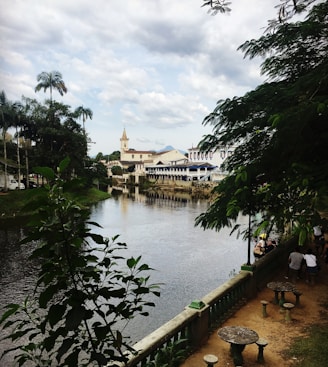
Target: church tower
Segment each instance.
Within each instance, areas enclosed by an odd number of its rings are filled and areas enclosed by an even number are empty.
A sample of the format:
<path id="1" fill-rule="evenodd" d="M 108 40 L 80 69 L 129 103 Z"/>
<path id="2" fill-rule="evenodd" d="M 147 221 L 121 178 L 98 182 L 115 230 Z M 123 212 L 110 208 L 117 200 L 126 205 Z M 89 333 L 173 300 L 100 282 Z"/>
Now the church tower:
<path id="1" fill-rule="evenodd" d="M 128 151 L 129 147 L 128 149 L 128 143 L 129 139 L 127 137 L 125 127 L 122 135 L 122 136 L 120 140 L 121 141 L 121 145 L 120 154 L 121 152 L 121 160 L 125 160 L 122 157 L 123 157 L 125 156 L 125 152 Z"/>

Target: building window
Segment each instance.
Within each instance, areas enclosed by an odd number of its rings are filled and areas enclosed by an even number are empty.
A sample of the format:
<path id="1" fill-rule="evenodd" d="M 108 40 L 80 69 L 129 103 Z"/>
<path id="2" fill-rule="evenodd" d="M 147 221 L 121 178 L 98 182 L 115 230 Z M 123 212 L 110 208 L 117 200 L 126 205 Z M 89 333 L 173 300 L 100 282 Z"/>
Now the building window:
<path id="1" fill-rule="evenodd" d="M 142 155 L 140 155 L 140 159 L 142 159 Z"/>
<path id="2" fill-rule="evenodd" d="M 134 159 L 134 154 L 132 154 L 132 159 Z"/>

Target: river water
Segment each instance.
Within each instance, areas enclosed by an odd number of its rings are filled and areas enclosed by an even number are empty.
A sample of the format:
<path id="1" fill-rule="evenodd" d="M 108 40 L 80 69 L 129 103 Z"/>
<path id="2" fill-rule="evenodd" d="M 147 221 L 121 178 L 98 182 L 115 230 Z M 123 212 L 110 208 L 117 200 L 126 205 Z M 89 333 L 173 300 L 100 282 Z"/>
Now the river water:
<path id="1" fill-rule="evenodd" d="M 236 234 L 230 235 L 230 229 L 225 229 L 219 232 L 211 230 L 205 230 L 194 226 L 195 218 L 207 208 L 208 204 L 206 200 L 199 200 L 184 198 L 170 199 L 166 198 L 150 197 L 136 193 L 132 194 L 122 194 L 99 203 L 92 208 L 91 220 L 100 224 L 102 228 L 93 228 L 93 232 L 97 232 L 109 238 L 119 235 L 119 241 L 127 243 L 126 257 L 142 255 L 142 261 L 156 270 L 150 273 L 150 283 L 161 283 L 161 297 L 152 299 L 156 304 L 156 308 L 149 308 L 150 316 L 145 318 L 141 317 L 133 321 L 129 327 L 125 330 L 134 342 L 145 336 L 175 316 L 194 300 L 199 299 L 239 272 L 240 266 L 247 261 L 247 243 L 241 237 L 237 239 Z M 24 235 L 22 230 L 18 228 L 9 229 L 0 228 L 0 314 L 6 304 L 22 301 L 28 293 L 32 292 L 35 279 L 35 266 L 27 259 L 32 250 L 29 244 L 19 245 L 18 242 Z M 247 226 L 247 218 L 240 218 L 243 225 Z"/>

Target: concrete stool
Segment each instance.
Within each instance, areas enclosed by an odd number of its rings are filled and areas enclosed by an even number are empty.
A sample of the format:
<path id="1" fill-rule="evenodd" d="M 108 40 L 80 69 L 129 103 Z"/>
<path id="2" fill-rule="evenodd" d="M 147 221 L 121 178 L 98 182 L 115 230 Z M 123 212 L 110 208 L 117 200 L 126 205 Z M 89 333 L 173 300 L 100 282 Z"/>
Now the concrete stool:
<path id="1" fill-rule="evenodd" d="M 295 306 L 299 306 L 300 304 L 300 297 L 302 294 L 303 293 L 295 289 L 293 292 L 293 293 L 295 296 L 296 297 Z"/>
<path id="2" fill-rule="evenodd" d="M 264 348 L 268 345 L 268 341 L 260 337 L 256 343 L 258 347 L 258 351 L 257 362 L 263 364 L 264 362 Z"/>
<path id="3" fill-rule="evenodd" d="M 291 303 L 284 303 L 283 306 L 286 311 L 285 316 L 285 320 L 286 322 L 290 322 L 292 321 L 291 316 L 291 309 L 295 307 L 295 305 Z"/>
<path id="4" fill-rule="evenodd" d="M 265 318 L 269 315 L 267 315 L 266 307 L 268 303 L 268 301 L 262 300 L 261 299 L 262 309 L 262 314 L 263 318 Z"/>
<path id="5" fill-rule="evenodd" d="M 207 365 L 207 367 L 212 367 L 218 362 L 218 358 L 215 355 L 209 354 L 205 355 L 204 355 L 203 359 Z"/>

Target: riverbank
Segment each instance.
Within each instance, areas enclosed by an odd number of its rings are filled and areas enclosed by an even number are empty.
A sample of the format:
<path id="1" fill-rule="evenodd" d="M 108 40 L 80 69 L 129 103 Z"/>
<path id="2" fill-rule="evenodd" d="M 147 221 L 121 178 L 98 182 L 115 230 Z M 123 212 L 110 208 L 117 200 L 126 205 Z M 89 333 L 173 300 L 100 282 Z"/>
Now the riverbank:
<path id="1" fill-rule="evenodd" d="M 193 181 L 161 180 L 151 182 L 151 186 L 145 191 L 153 195 L 164 195 L 175 194 L 179 195 L 183 194 L 202 199 L 210 199 L 212 196 L 212 192 L 213 188 L 217 185 L 217 182 L 211 182 L 207 181 L 205 182 Z"/>
<path id="2" fill-rule="evenodd" d="M 33 189 L 9 191 L 5 193 L 0 193 L 0 225 L 5 222 L 6 223 L 13 221 L 22 220 L 31 216 L 34 212 L 38 202 L 44 200 L 48 191 L 41 187 Z M 81 205 L 87 207 L 98 202 L 106 199 L 110 197 L 110 194 L 99 190 L 95 188 L 90 188 L 88 189 L 84 189 L 67 194 L 69 197 L 77 201 Z"/>

